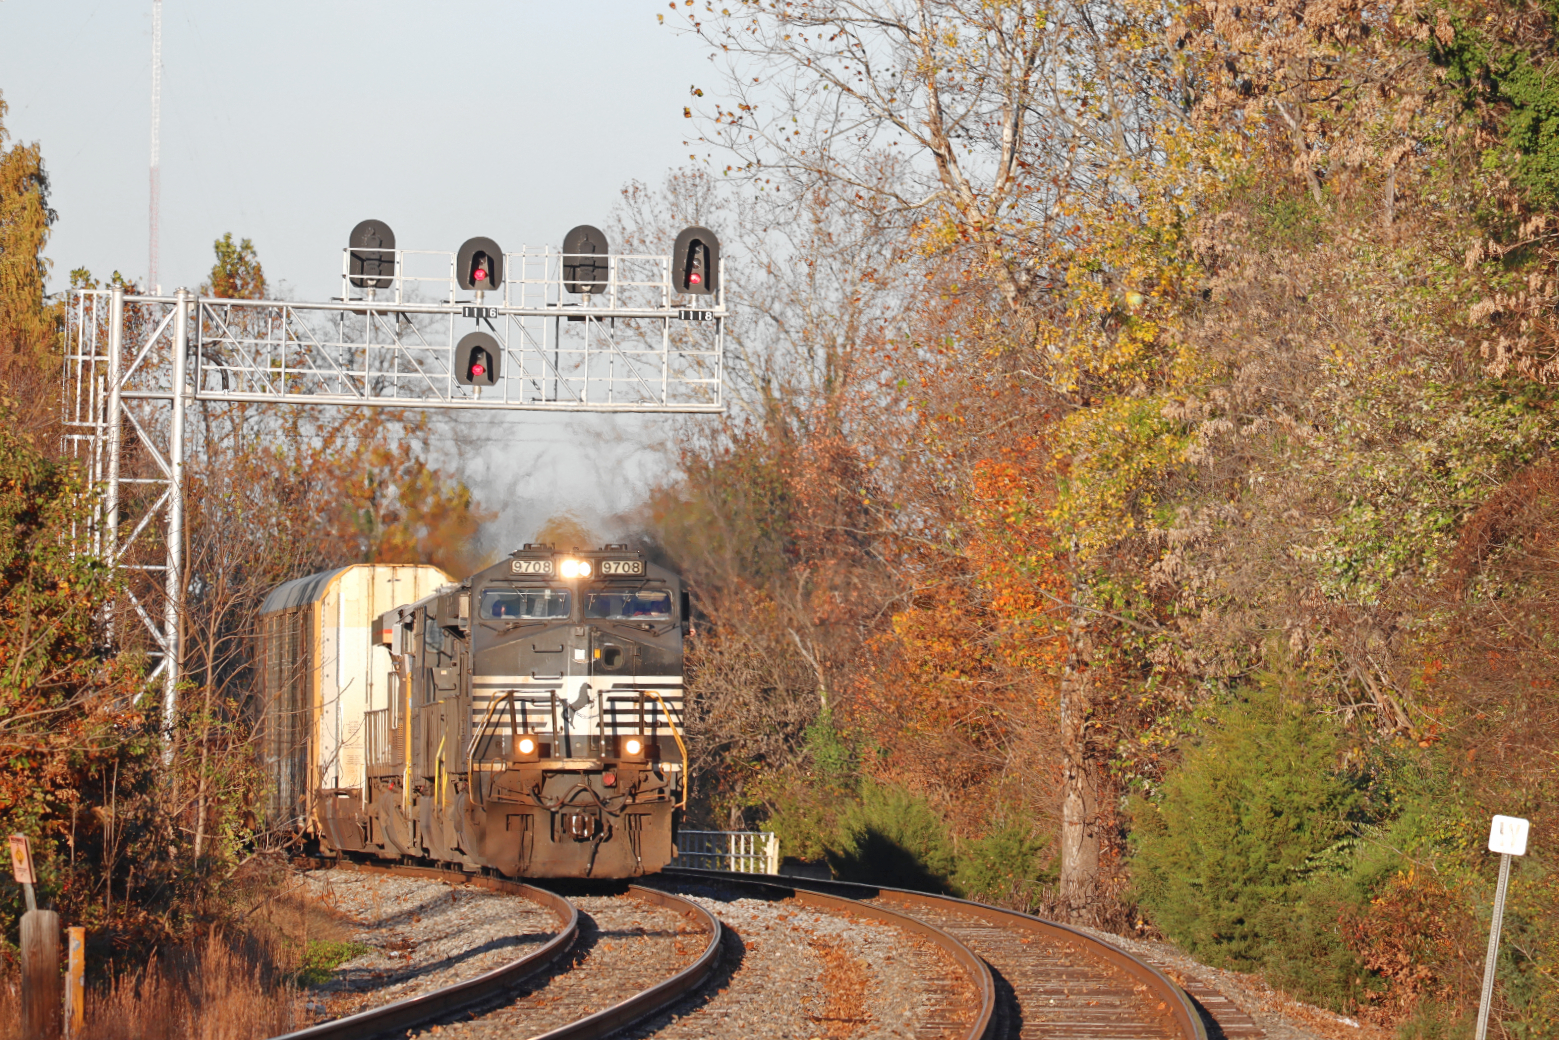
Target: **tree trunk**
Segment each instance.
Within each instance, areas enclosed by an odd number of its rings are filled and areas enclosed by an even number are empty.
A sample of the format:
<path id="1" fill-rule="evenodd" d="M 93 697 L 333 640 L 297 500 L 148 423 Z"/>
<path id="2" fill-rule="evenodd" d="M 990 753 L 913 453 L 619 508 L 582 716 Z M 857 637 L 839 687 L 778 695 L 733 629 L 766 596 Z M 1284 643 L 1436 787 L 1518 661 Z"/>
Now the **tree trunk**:
<path id="1" fill-rule="evenodd" d="M 1091 687 L 1086 668 L 1088 639 L 1080 624 L 1074 623 L 1068 658 L 1060 689 L 1060 725 L 1063 759 L 1062 795 L 1061 860 L 1058 893 L 1061 918 L 1077 923 L 1092 923 L 1097 892 L 1100 849 L 1097 807 L 1097 770 L 1088 753 L 1086 728 L 1091 705 Z"/>

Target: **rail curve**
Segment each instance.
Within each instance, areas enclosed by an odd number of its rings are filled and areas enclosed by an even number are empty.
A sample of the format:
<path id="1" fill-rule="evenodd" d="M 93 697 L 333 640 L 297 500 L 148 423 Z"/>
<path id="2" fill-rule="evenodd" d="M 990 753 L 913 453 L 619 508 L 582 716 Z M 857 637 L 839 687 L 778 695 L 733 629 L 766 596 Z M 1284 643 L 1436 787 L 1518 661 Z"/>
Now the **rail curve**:
<path id="1" fill-rule="evenodd" d="M 1208 1040 L 1207 1028 L 1192 999 L 1162 972 L 1111 944 L 1072 927 L 1025 914 L 939 894 L 845 882 L 787 877 L 768 879 L 786 888 L 850 900 L 858 905 L 889 911 L 934 929 L 976 954 L 990 979 L 995 968 L 994 1008 L 982 1013 L 985 1031 L 975 1035 L 985 1040 L 1004 1040 L 1026 1035 L 1140 1038 L 1155 1037 L 1165 1040 Z M 691 868 L 667 868 L 660 877 L 717 880 L 724 884 L 752 883 L 753 875 Z M 1079 962 L 1047 963 L 1038 954 L 1046 945 L 1080 952 Z M 1087 960 L 1108 966 L 1102 971 L 1088 972 Z"/>
<path id="2" fill-rule="evenodd" d="M 579 910 L 565 897 L 523 882 L 458 870 L 424 866 L 367 864 L 343 860 L 333 864 L 335 869 L 445 880 L 531 900 L 551 910 L 559 921 L 560 931 L 540 947 L 491 971 L 426 993 L 284 1034 L 272 1040 L 365 1040 L 396 1035 L 421 1024 L 503 997 L 524 980 L 553 966 L 574 946 L 579 936 Z M 724 937 L 721 922 L 698 904 L 656 889 L 631 884 L 628 891 L 688 919 L 708 934 L 706 947 L 694 962 L 675 974 L 610 1007 L 538 1036 L 535 1040 L 596 1040 L 665 1009 L 703 984 L 715 969 Z"/>
<path id="3" fill-rule="evenodd" d="M 979 1007 L 965 1034 L 965 1040 L 995 1040 L 997 993 L 994 977 L 988 964 L 966 945 L 949 933 L 917 917 L 883 906 L 818 890 L 809 885 L 791 884 L 795 879 L 762 874 L 763 881 L 750 874 L 677 868 L 664 870 L 654 878 L 672 880 L 681 878 L 715 880 L 728 887 L 793 897 L 802 905 L 835 912 L 844 912 L 900 928 L 923 937 L 943 950 L 964 970 L 979 996 Z M 645 879 L 652 885 L 655 879 Z"/>

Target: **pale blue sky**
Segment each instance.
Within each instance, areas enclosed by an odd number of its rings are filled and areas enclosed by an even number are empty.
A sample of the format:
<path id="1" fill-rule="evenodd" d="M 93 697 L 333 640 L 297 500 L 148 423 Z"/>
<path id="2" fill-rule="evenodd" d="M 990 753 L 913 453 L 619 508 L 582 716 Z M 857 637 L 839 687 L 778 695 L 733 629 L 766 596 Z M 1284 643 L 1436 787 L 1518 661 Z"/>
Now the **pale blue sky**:
<path id="1" fill-rule="evenodd" d="M 710 69 L 702 46 L 657 24 L 657 0 L 434 2 L 327 0 L 247 3 L 165 0 L 163 7 L 162 223 L 160 280 L 166 290 L 199 283 L 211 267 L 211 241 L 225 231 L 253 238 L 270 279 L 285 282 L 295 299 L 316 299 L 339 293 L 340 250 L 352 225 L 368 217 L 390 222 L 402 247 L 453 250 L 470 235 L 489 235 L 507 248 L 552 242 L 577 223 L 602 224 L 626 179 L 658 181 L 667 168 L 687 161 L 687 87 Z M 41 142 L 60 216 L 49 251 L 56 289 L 74 266 L 86 265 L 101 277 L 116 268 L 140 280 L 147 268 L 151 0 L 0 0 L 0 88 L 11 109 L 6 122 L 14 141 Z"/>
<path id="2" fill-rule="evenodd" d="M 325 299 L 340 292 L 340 251 L 353 224 L 370 217 L 390 223 L 402 248 L 453 250 L 467 237 L 487 234 L 507 249 L 557 242 L 576 223 L 604 225 L 624 183 L 634 177 L 656 184 L 694 150 L 681 143 L 692 125 L 681 117 L 690 83 L 711 77 L 704 47 L 656 23 L 665 0 L 432 2 L 328 0 L 246 3 L 164 0 L 163 33 L 161 282 L 165 290 L 200 284 L 212 266 L 212 240 L 227 231 L 253 239 L 269 279 L 294 300 Z M 59 217 L 49 249 L 56 291 L 76 266 L 143 279 L 147 268 L 151 0 L 0 0 L 0 79 L 12 141 L 41 142 Z M 489 549 L 505 550 L 528 538 L 548 515 L 564 509 L 596 521 L 633 506 L 649 483 L 665 478 L 680 420 L 673 416 L 519 416 L 460 422 L 484 447 L 461 468 L 500 517 L 483 535 Z"/>

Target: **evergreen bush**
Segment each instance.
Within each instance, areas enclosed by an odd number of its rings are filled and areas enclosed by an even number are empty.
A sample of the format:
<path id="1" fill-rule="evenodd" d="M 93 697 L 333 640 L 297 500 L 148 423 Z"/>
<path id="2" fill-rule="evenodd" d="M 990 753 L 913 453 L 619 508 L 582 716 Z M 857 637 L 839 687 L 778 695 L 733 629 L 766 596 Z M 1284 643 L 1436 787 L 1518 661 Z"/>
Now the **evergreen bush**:
<path id="1" fill-rule="evenodd" d="M 1054 880 L 1054 872 L 1048 868 L 1050 846 L 1043 836 L 1036 835 L 1031 825 L 1012 819 L 980 838 L 960 843 L 952 886 L 959 895 L 974 900 L 1024 908 L 1034 903 L 1039 885 Z"/>
<path id="2" fill-rule="evenodd" d="M 867 780 L 861 785 L 860 799 L 843 812 L 825 857 L 835 878 L 894 887 L 936 891 L 951 891 L 956 861 L 948 828 L 940 816 L 921 798 L 900 788 L 886 786 Z"/>
<path id="3" fill-rule="evenodd" d="M 1265 970 L 1274 981 L 1312 1000 L 1343 1007 L 1352 1000 L 1365 975 L 1338 936 L 1338 916 L 1361 896 L 1346 872 L 1348 846 L 1362 798 L 1355 784 L 1337 771 L 1338 739 L 1334 727 L 1269 684 L 1224 707 L 1201 741 L 1168 776 L 1156 800 L 1134 799 L 1131 808 L 1134 827 L 1131 837 L 1134 894 L 1157 927 L 1191 953 L 1215 965 L 1244 971 Z"/>

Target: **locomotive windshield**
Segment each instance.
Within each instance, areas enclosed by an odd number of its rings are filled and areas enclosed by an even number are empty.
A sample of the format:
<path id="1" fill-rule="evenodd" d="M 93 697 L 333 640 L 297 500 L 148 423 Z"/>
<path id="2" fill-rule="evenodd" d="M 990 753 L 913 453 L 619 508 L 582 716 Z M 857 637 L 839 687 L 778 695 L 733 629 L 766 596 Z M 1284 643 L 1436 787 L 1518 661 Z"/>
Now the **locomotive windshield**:
<path id="1" fill-rule="evenodd" d="M 671 597 L 668 590 L 647 590 L 587 592 L 585 613 L 588 618 L 665 620 L 671 617 Z"/>
<path id="2" fill-rule="evenodd" d="M 489 620 L 520 619 L 556 619 L 567 618 L 570 613 L 570 593 L 568 589 L 545 588 L 491 588 L 483 591 L 480 608 L 480 617 Z"/>

